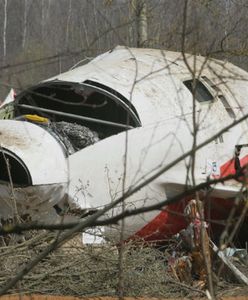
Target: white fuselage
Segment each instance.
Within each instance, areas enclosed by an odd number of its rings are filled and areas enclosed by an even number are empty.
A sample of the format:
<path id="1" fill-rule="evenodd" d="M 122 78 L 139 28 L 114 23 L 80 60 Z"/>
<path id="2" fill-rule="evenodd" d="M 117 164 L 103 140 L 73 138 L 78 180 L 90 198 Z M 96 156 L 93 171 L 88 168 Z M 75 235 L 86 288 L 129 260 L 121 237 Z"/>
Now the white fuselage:
<path id="1" fill-rule="evenodd" d="M 89 80 L 99 83 L 119 93 L 133 105 L 137 112 L 141 126 L 112 135 L 96 143 L 78 151 L 62 159 L 58 167 L 49 165 L 60 160 L 61 147 L 58 143 L 53 145 L 43 144 L 44 139 L 40 135 L 36 136 L 45 149 L 41 156 L 51 171 L 50 175 L 41 182 L 57 184 L 61 183 L 65 189 L 56 203 L 66 203 L 72 209 L 97 210 L 121 197 L 129 189 L 135 187 L 192 149 L 193 145 L 198 145 L 211 137 L 226 126 L 248 113 L 246 102 L 248 74 L 231 64 L 191 55 L 186 55 L 187 63 L 194 71 L 193 76 L 180 53 L 148 49 L 129 49 L 122 47 L 117 48 L 98 57 L 88 64 L 52 78 L 46 82 L 57 82 L 82 83 Z M 130 197 L 125 200 L 125 205 L 120 204 L 104 217 L 119 214 L 124 209 L 131 210 L 163 201 L 179 193 L 182 189 L 174 187 L 183 187 L 205 182 L 207 178 L 215 178 L 224 175 L 222 166 L 233 159 L 235 146 L 248 143 L 248 123 L 245 121 L 226 131 L 195 153 L 194 171 L 192 171 L 192 155 L 184 158 Z M 127 218 L 125 224 L 125 238 L 131 237 L 155 220 L 164 221 L 160 211 L 151 211 Z M 203 93 L 201 102 L 190 91 L 184 83 L 197 78 L 212 97 L 210 101 Z M 106 228 L 105 232 L 108 237 L 118 238 L 119 225 Z M 168 224 L 168 234 L 161 232 L 161 238 L 168 236 L 179 229 L 172 223 Z M 248 147 L 241 150 L 240 159 L 248 156 Z M 30 144 L 30 165 L 33 160 L 33 145 Z M 0 121 L 0 127 L 8 127 L 7 121 Z M 37 178 L 43 174 L 37 164 Z M 230 182 L 229 186 L 238 186 L 237 182 Z M 147 231 L 158 230 L 155 225 Z M 27 130 L 32 137 L 32 132 L 28 125 Z M 38 181 L 32 184 L 39 185 Z"/>

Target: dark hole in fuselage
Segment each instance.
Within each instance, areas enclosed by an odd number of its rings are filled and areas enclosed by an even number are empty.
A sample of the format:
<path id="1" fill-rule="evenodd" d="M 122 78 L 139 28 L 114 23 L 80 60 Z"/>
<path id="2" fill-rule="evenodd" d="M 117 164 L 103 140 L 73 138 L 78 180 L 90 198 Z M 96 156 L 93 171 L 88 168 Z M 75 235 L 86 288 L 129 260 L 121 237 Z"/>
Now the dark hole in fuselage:
<path id="1" fill-rule="evenodd" d="M 20 186 L 26 186 L 31 185 L 31 180 L 30 175 L 26 167 L 19 159 L 14 157 L 14 155 L 1 151 L 0 154 L 0 180 L 6 182 L 12 182 L 14 186 L 15 185 Z"/>

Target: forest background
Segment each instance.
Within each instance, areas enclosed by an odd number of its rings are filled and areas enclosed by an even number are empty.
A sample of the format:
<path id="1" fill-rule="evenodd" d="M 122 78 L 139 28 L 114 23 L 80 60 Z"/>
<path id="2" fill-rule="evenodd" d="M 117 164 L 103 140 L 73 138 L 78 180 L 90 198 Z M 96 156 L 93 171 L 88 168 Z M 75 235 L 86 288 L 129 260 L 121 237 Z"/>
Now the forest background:
<path id="1" fill-rule="evenodd" d="M 12 86 L 18 91 L 30 85 L 67 70 L 79 62 L 84 63 L 99 54 L 111 49 L 117 45 L 124 45 L 132 47 L 143 47 L 158 48 L 175 51 L 182 51 L 182 35 L 184 20 L 183 12 L 185 1 L 181 0 L 46 0 L 0 0 L 0 99 L 4 98 Z M 231 61 L 242 68 L 248 70 L 247 32 L 248 6 L 247 0 L 189 0 L 187 8 L 187 21 L 184 39 L 185 52 L 210 56 Z"/>

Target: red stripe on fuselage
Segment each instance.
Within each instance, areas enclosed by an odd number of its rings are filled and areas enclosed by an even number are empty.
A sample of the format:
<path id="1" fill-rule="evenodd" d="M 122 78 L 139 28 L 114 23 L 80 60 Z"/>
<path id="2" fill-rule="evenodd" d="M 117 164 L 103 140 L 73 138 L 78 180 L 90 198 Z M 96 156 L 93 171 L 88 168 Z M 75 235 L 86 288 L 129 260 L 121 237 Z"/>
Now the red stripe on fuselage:
<path id="1" fill-rule="evenodd" d="M 169 205 L 166 209 L 162 211 L 150 222 L 137 232 L 132 238 L 136 238 L 141 239 L 147 241 L 160 241 L 169 238 L 177 233 L 181 230 L 186 227 L 187 224 L 185 219 L 183 216 L 183 212 L 186 205 L 188 201 L 181 200 L 180 202 L 173 204 Z"/>
<path id="2" fill-rule="evenodd" d="M 188 197 L 187 199 L 183 199 L 177 203 L 169 205 L 162 211 L 151 221 L 147 224 L 134 235 L 128 239 L 138 238 L 147 241 L 161 241 L 167 239 L 171 237 L 179 232 L 187 226 L 187 222 L 183 215 L 185 207 L 190 199 L 193 197 Z M 207 204 L 206 211 L 210 211 L 210 215 L 206 216 L 208 220 L 209 219 L 222 220 L 227 218 L 230 211 L 232 207 L 233 203 L 232 199 L 210 198 Z M 236 172 L 234 164 L 234 159 L 232 159 L 223 164 L 220 168 L 220 177 L 231 175 L 235 175 Z M 241 167 L 245 167 L 248 163 L 248 154 L 239 160 Z"/>
<path id="3" fill-rule="evenodd" d="M 188 223 L 184 216 L 184 210 L 189 200 L 193 198 L 184 199 L 175 204 L 169 205 L 162 211 L 158 215 L 135 234 L 127 240 L 136 239 L 145 241 L 150 242 L 156 242 L 168 240 L 171 237 L 187 227 Z M 205 217 L 207 221 L 209 220 L 222 221 L 227 219 L 233 206 L 234 199 L 213 198 L 209 198 L 205 203 Z M 215 234 L 219 234 L 224 228 L 224 224 L 222 225 L 215 222 L 213 223 L 209 223 L 210 228 L 214 229 Z M 236 216 L 240 214 L 243 207 L 242 203 L 237 207 L 235 208 Z"/>
<path id="4" fill-rule="evenodd" d="M 220 167 L 220 177 L 224 177 L 230 175 L 235 175 L 236 172 L 235 167 L 235 163 L 234 158 L 228 161 Z M 240 164 L 241 168 L 246 167 L 244 166 L 248 165 L 248 155 L 247 155 L 240 159 Z"/>

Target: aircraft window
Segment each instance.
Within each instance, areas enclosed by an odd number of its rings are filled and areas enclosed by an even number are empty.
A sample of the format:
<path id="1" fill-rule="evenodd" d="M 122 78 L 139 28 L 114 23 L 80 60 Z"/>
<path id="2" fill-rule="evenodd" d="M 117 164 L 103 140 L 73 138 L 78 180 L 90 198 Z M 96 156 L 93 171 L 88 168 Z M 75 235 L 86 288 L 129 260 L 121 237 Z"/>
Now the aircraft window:
<path id="1" fill-rule="evenodd" d="M 228 102 L 224 96 L 222 95 L 218 95 L 218 97 L 221 101 L 227 112 L 231 118 L 235 118 L 236 117 L 234 112 L 233 110 L 230 106 Z"/>
<path id="2" fill-rule="evenodd" d="M 117 98 L 125 104 L 128 110 L 132 113 L 136 120 L 137 124 L 141 125 L 139 117 L 137 112 L 135 108 L 130 101 L 129 101 L 123 96 L 115 90 L 114 90 L 111 88 L 98 82 L 96 82 L 91 80 L 88 80 L 84 81 L 84 84 L 88 84 L 95 87 L 99 88 L 99 89 L 107 92 L 111 94 Z"/>
<path id="3" fill-rule="evenodd" d="M 213 101 L 214 97 L 212 95 L 208 90 L 206 87 L 200 80 L 196 79 L 195 80 L 195 97 L 198 102 L 202 102 Z M 188 80 L 183 82 L 185 86 L 189 89 L 192 94 L 193 94 L 194 87 L 193 86 L 193 80 Z"/>
<path id="4" fill-rule="evenodd" d="M 63 133 L 67 127 L 71 130 L 68 136 L 72 137 L 72 131 L 80 131 L 84 130 L 83 128 L 88 128 L 90 132 L 96 132 L 99 139 L 103 139 L 113 135 L 132 128 L 141 126 L 139 118 L 132 104 L 126 99 L 113 90 L 107 90 L 104 85 L 98 86 L 92 82 L 77 83 L 52 81 L 40 84 L 19 94 L 16 99 L 15 110 L 15 117 L 31 114 L 36 114 L 40 116 L 48 118 L 53 124 L 58 124 L 62 121 Z M 77 146 L 73 148 L 77 150 L 82 146 Z M 77 125 L 80 125 L 82 130 L 78 130 Z"/>
<path id="5" fill-rule="evenodd" d="M 221 101 L 221 102 L 225 108 L 227 112 L 231 118 L 235 118 L 236 117 L 234 112 L 232 108 L 225 97 L 224 96 L 221 92 L 220 88 L 213 82 L 208 78 L 206 76 L 202 76 L 202 77 L 209 85 L 212 88 L 217 92 L 218 97 Z"/>
<path id="6" fill-rule="evenodd" d="M 6 182 L 10 182 L 10 175 L 14 186 L 28 186 L 32 184 L 32 182 L 31 177 L 27 168 L 25 165 L 16 155 L 9 151 L 4 149 L 1 149 L 0 156 L 0 170 L 1 168 L 0 176 L 0 180 Z"/>

